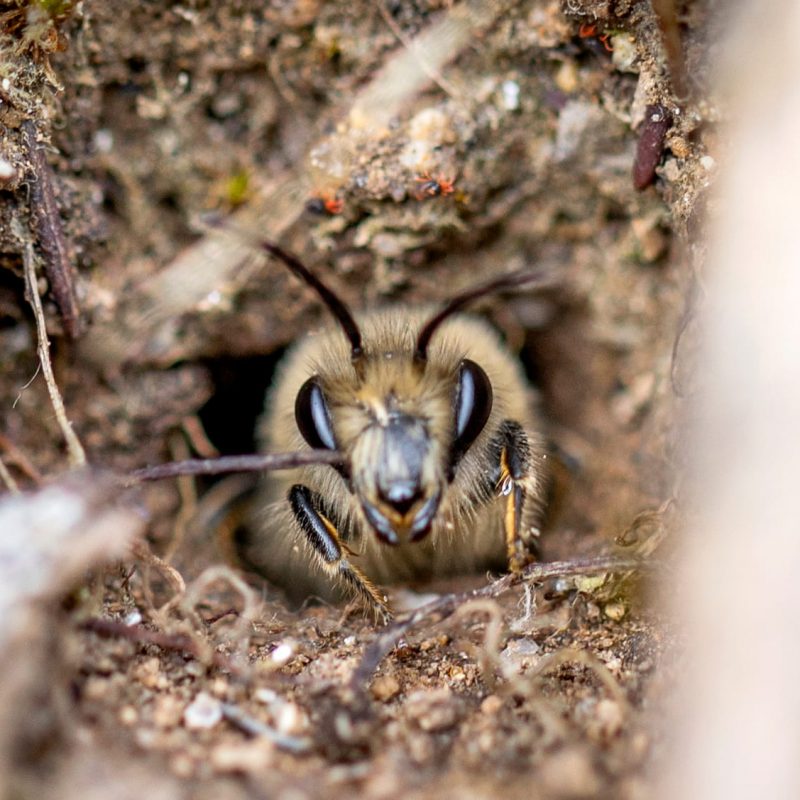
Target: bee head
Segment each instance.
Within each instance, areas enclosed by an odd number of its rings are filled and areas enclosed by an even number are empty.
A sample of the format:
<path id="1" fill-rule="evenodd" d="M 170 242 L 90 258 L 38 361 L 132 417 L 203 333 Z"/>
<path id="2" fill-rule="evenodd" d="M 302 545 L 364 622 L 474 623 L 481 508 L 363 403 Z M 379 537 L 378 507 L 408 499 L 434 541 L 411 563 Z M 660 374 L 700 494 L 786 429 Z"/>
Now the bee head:
<path id="1" fill-rule="evenodd" d="M 316 291 L 338 322 L 349 343 L 351 365 L 345 376 L 331 377 L 323 366 L 299 388 L 295 404 L 295 419 L 301 435 L 311 447 L 342 451 L 347 461 L 339 469 L 359 501 L 366 522 L 383 542 L 393 545 L 422 539 L 430 530 L 449 482 L 454 479 L 458 463 L 482 432 L 492 411 L 493 392 L 489 377 L 480 365 L 464 357 L 429 363 L 428 352 L 431 339 L 442 323 L 468 303 L 488 294 L 543 279 L 541 273 L 512 273 L 456 296 L 436 314 L 425 321 L 401 352 L 383 352 L 379 346 L 364 346 L 361 331 L 346 305 L 295 257 L 271 242 L 261 245 Z"/>
<path id="2" fill-rule="evenodd" d="M 492 409 L 492 386 L 484 370 L 472 360 L 462 359 L 455 371 L 438 363 L 420 371 L 410 350 L 405 354 L 365 355 L 362 377 L 355 387 L 350 381 L 326 379 L 322 374 L 312 376 L 300 387 L 295 404 L 295 418 L 302 436 L 312 448 L 338 449 L 347 455 L 347 477 L 362 509 L 365 520 L 381 540 L 388 544 L 420 540 L 429 532 L 459 461 L 483 430 Z"/>

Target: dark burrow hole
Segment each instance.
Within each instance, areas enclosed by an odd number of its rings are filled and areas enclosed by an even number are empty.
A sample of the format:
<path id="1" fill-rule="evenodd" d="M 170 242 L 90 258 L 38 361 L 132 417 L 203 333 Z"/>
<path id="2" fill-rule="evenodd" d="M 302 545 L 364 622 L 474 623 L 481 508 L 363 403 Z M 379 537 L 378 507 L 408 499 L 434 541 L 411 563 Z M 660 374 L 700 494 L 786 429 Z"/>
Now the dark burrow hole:
<path id="1" fill-rule="evenodd" d="M 206 362 L 215 390 L 213 396 L 199 411 L 199 416 L 208 437 L 223 455 L 249 454 L 259 452 L 255 434 L 257 422 L 263 411 L 265 394 L 272 381 L 276 367 L 286 350 L 280 349 L 268 355 L 242 358 L 221 358 Z"/>
<path id="2" fill-rule="evenodd" d="M 23 278 L 12 269 L 0 269 L 0 329 L 11 328 L 17 325 L 19 321 L 29 308 L 24 292 L 25 283 Z"/>

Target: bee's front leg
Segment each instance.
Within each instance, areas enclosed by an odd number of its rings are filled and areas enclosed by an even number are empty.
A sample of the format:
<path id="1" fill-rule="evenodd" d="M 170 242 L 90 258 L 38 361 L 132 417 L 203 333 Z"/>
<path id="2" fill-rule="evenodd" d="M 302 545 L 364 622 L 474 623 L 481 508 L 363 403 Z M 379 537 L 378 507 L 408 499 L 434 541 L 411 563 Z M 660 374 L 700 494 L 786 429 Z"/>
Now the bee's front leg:
<path id="1" fill-rule="evenodd" d="M 505 420 L 497 435 L 495 452 L 499 454 L 499 476 L 497 487 L 499 494 L 506 498 L 504 525 L 508 566 L 511 571 L 518 572 L 534 559 L 539 530 L 538 525 L 543 493 L 543 453 L 531 441 L 523 426 L 512 420 Z"/>
<path id="2" fill-rule="evenodd" d="M 302 484 L 295 484 L 290 490 L 288 496 L 294 516 L 324 571 L 333 581 L 346 583 L 348 589 L 366 603 L 377 619 L 384 622 L 388 621 L 391 617 L 386 598 L 358 567 L 351 563 L 349 559 L 350 551 L 342 541 L 331 514 L 326 512 L 321 496 Z"/>

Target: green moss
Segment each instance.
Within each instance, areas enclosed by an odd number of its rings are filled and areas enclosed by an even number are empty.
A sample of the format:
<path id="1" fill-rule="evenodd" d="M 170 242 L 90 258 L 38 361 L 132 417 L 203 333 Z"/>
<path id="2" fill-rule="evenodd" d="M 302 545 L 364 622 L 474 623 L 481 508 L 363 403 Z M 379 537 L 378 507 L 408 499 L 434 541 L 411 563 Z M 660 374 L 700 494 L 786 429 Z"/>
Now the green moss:
<path id="1" fill-rule="evenodd" d="M 238 206 L 245 202 L 249 195 L 250 185 L 250 178 L 249 174 L 246 170 L 241 169 L 230 176 L 227 180 L 225 186 L 225 197 L 228 203 L 232 206 Z"/>
<path id="2" fill-rule="evenodd" d="M 63 17 L 70 13 L 75 4 L 75 0 L 35 0 L 34 5 L 41 9 L 52 19 Z"/>

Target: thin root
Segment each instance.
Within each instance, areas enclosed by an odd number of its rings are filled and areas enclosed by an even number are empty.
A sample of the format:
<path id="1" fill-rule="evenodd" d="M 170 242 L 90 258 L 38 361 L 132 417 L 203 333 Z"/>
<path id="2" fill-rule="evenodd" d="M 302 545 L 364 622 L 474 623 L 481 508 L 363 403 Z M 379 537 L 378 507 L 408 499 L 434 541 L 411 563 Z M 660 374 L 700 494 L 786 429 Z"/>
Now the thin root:
<path id="1" fill-rule="evenodd" d="M 15 231 L 21 244 L 26 285 L 28 298 L 33 310 L 36 322 L 38 341 L 37 347 L 39 358 L 50 398 L 56 418 L 66 442 L 71 466 L 80 467 L 86 464 L 85 452 L 68 419 L 61 394 L 56 383 L 49 352 L 49 341 L 43 309 L 37 286 L 36 258 L 32 244 L 25 237 L 18 219 L 14 220 Z"/>
<path id="2" fill-rule="evenodd" d="M 2 458 L 0 456 L 0 478 L 10 493 L 15 494 L 19 493 L 19 487 L 16 481 L 11 474 Z"/>

